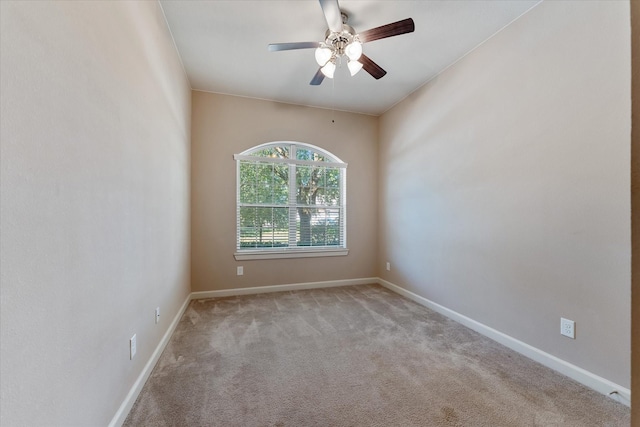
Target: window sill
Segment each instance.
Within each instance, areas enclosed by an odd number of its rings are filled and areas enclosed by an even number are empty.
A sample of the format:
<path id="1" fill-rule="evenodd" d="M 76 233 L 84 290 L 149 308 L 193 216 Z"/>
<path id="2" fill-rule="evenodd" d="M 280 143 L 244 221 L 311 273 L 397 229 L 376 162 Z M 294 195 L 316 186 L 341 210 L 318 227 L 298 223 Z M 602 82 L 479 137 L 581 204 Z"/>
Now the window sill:
<path id="1" fill-rule="evenodd" d="M 266 251 L 243 251 L 234 253 L 234 257 L 237 261 L 252 260 L 275 259 L 300 258 L 323 257 L 344 256 L 348 255 L 348 249 L 340 248 L 342 249 L 320 249 L 298 250 Z"/>

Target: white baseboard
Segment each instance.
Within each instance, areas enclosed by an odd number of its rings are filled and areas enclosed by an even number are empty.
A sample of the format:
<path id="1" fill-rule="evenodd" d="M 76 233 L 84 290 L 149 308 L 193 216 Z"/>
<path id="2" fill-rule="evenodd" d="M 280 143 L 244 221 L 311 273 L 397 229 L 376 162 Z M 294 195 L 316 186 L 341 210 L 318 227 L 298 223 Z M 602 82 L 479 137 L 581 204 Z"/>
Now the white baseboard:
<path id="1" fill-rule="evenodd" d="M 630 406 L 631 390 L 583 369 L 492 328 L 416 294 L 392 283 L 379 278 L 376 282 L 384 287 L 435 311 L 521 354 L 570 378 L 625 405 Z"/>
<path id="2" fill-rule="evenodd" d="M 324 288 L 345 286 L 354 285 L 373 284 L 378 283 L 379 279 L 375 276 L 370 278 L 349 279 L 328 281 L 299 283 L 293 284 L 278 285 L 255 287 L 231 289 L 196 292 L 192 292 L 191 299 L 201 299 L 223 297 L 264 293 Z"/>
<path id="3" fill-rule="evenodd" d="M 159 358 L 165 348 L 187 307 L 191 299 L 191 293 L 185 301 L 176 315 L 153 353 L 149 359 L 116 413 L 109 424 L 109 427 L 117 427 L 122 426 L 144 385 L 149 377 Z"/>

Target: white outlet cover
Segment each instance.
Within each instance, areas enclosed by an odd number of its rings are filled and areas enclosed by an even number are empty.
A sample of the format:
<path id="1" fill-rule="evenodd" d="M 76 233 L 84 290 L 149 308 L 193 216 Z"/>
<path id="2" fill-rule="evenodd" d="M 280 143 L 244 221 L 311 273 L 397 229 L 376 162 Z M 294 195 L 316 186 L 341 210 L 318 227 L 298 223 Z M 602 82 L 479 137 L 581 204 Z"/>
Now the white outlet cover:
<path id="1" fill-rule="evenodd" d="M 561 318 L 561 332 L 560 330 L 561 335 L 574 339 L 575 339 L 575 322 L 571 320 L 563 318 Z"/>
<path id="2" fill-rule="evenodd" d="M 137 338 L 135 333 L 131 338 L 130 341 L 130 360 L 133 359 L 137 351 Z"/>
<path id="3" fill-rule="evenodd" d="M 242 276 L 243 274 L 243 266 L 237 266 L 237 274 L 238 276 Z"/>

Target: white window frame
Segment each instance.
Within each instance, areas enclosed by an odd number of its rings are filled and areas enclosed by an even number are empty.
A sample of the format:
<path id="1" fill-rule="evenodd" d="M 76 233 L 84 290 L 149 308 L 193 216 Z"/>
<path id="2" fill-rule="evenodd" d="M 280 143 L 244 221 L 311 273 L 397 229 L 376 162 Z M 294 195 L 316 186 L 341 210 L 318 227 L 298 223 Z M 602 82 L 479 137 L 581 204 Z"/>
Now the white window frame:
<path id="1" fill-rule="evenodd" d="M 323 257 L 344 256 L 348 255 L 346 221 L 347 210 L 346 195 L 346 171 L 348 164 L 326 150 L 310 144 L 292 141 L 279 141 L 261 144 L 233 156 L 236 161 L 236 251 L 233 256 L 237 261 L 260 259 Z M 240 167 L 241 161 L 259 161 L 263 163 L 277 163 L 289 165 L 289 199 L 288 203 L 289 211 L 289 247 L 240 249 Z M 295 169 L 297 165 L 331 167 L 340 169 L 340 186 L 341 202 L 339 207 L 340 211 L 341 245 L 328 247 L 296 246 L 296 242 L 294 230 L 296 226 L 297 205 L 296 190 L 296 178 Z M 251 156 L 250 153 L 274 146 L 289 146 L 289 159 L 273 158 Z M 319 161 L 297 160 L 296 152 L 298 148 L 306 149 L 319 153 L 331 161 Z"/>

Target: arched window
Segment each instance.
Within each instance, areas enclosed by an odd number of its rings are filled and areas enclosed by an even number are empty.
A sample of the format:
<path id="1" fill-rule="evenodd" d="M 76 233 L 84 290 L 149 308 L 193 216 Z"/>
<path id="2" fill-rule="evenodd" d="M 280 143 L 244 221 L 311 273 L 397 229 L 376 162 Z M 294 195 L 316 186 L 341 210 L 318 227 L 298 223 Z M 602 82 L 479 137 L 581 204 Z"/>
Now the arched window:
<path id="1" fill-rule="evenodd" d="M 346 163 L 327 151 L 312 145 L 296 142 L 273 142 L 254 147 L 233 157 L 237 164 L 237 250 L 235 257 L 239 260 L 247 259 L 293 257 L 346 255 Z"/>

